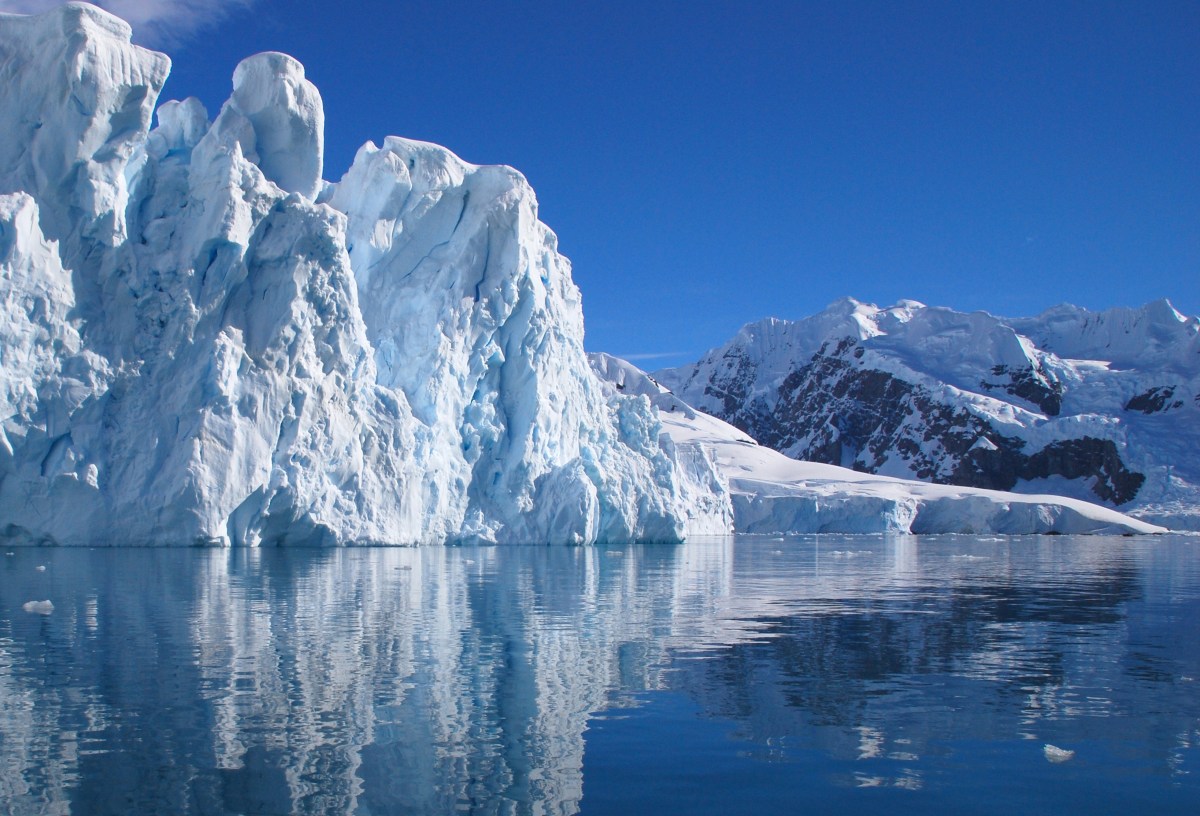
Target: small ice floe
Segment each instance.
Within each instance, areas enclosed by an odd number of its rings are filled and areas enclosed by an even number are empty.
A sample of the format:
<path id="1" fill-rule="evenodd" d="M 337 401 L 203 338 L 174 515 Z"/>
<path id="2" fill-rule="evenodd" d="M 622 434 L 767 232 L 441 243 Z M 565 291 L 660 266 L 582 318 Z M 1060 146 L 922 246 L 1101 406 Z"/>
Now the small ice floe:
<path id="1" fill-rule="evenodd" d="M 624 557 L 624 552 L 619 550 L 607 550 L 605 554 L 611 557 Z"/>
<path id="2" fill-rule="evenodd" d="M 1067 750 L 1048 743 L 1044 745 L 1044 755 L 1049 762 L 1056 763 L 1060 763 L 1068 761 L 1074 758 L 1075 754 L 1075 750 Z"/>
<path id="3" fill-rule="evenodd" d="M 44 565 L 39 565 L 35 568 L 36 570 L 37 571 L 42 572 L 46 571 L 46 566 Z"/>
<path id="4" fill-rule="evenodd" d="M 23 609 L 26 613 L 45 615 L 49 615 L 54 611 L 54 606 L 50 600 L 44 600 L 40 601 L 30 601 L 23 604 Z"/>
<path id="5" fill-rule="evenodd" d="M 10 551 L 11 552 L 7 552 L 4 554 L 8 557 L 12 557 L 15 556 L 15 553 Z"/>

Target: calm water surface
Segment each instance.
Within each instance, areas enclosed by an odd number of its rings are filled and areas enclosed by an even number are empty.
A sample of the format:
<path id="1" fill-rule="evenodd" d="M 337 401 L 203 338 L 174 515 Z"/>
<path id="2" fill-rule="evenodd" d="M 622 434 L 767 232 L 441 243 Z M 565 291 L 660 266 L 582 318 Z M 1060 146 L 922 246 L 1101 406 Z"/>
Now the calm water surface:
<path id="1" fill-rule="evenodd" d="M 0 814 L 72 814 L 833 813 L 1200 813 L 1200 538 L 821 537 L 743 538 L 678 546 L 218 551 L 16 549 L 0 545 L 0 560 Z M 51 600 L 51 614 L 24 611 L 26 601 Z M 1052 762 L 1045 745 L 1075 753 Z"/>

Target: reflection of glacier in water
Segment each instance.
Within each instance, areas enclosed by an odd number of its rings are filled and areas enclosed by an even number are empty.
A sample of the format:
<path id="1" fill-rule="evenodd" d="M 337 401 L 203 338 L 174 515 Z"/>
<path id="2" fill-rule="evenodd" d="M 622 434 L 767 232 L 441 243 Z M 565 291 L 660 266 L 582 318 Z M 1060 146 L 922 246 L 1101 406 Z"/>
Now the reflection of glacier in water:
<path id="1" fill-rule="evenodd" d="M 933 795 L 968 783 L 988 792 L 971 757 L 988 764 L 993 796 L 1048 772 L 1043 743 L 1076 748 L 1079 759 L 1053 767 L 1055 785 L 1101 780 L 1116 770 L 1132 797 L 1151 791 L 1159 804 L 1198 799 L 1197 745 L 1200 729 L 1200 552 L 1184 540 L 821 538 L 739 539 L 672 547 L 301 550 L 84 551 L 17 549 L 0 563 L 0 811 L 18 813 L 570 813 L 604 809 L 623 773 L 603 748 L 620 743 L 622 726 L 652 729 L 639 745 L 661 749 L 623 761 L 669 776 L 675 766 L 737 768 L 733 759 L 693 756 L 656 716 L 656 700 L 682 695 L 704 720 L 733 724 L 727 754 L 791 769 L 769 784 L 844 791 L 880 785 L 900 796 Z M 27 614 L 21 604 L 47 598 L 55 605 L 51 615 Z M 692 813 L 720 800 L 696 789 Z M 629 789 L 628 802 L 646 801 L 651 792 Z M 595 714 L 640 711 L 626 720 Z"/>

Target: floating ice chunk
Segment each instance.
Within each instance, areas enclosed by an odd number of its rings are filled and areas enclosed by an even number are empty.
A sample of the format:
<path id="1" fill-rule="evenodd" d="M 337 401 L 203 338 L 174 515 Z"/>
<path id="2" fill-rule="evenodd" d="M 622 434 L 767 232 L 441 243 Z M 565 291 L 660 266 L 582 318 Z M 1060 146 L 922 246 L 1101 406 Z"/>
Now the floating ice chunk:
<path id="1" fill-rule="evenodd" d="M 1044 745 L 1044 754 L 1047 760 L 1053 763 L 1060 763 L 1068 761 L 1074 758 L 1075 754 L 1075 750 L 1067 750 L 1048 743 Z"/>
<path id="2" fill-rule="evenodd" d="M 46 571 L 46 565 L 39 565 L 35 568 L 37 572 L 42 572 Z"/>
<path id="3" fill-rule="evenodd" d="M 54 606 L 50 600 L 44 600 L 40 601 L 30 601 L 25 603 L 22 608 L 25 612 L 33 614 L 48 615 L 53 612 Z"/>

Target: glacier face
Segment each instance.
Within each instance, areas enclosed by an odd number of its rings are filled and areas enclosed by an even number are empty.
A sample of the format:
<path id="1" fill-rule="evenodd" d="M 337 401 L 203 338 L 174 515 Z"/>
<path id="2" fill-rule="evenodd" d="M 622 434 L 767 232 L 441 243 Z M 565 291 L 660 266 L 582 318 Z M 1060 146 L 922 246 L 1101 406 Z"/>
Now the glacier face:
<path id="1" fill-rule="evenodd" d="M 1057 493 L 1098 502 L 1176 528 L 1200 528 L 1200 474 L 1195 455 L 1200 445 L 1200 320 L 1179 315 L 1166 301 L 1098 313 L 1062 305 L 1033 318 L 1007 319 L 980 312 L 967 314 L 907 301 L 885 309 L 848 299 L 796 323 L 772 318 L 745 326 L 737 336 L 693 365 L 655 374 L 687 402 L 728 421 L 766 445 L 795 458 L 846 466 L 862 472 L 1029 493 Z"/>
<path id="2" fill-rule="evenodd" d="M 512 169 L 468 166 L 444 148 L 393 138 L 364 148 L 338 184 L 322 182 L 323 113 L 320 96 L 295 60 L 274 52 L 250 57 L 235 70 L 233 93 L 213 121 L 196 99 L 161 104 L 153 131 L 151 117 L 170 65 L 165 56 L 131 45 L 128 25 L 87 4 L 73 3 L 39 16 L 0 15 L 0 60 L 7 80 L 0 89 L 0 350 L 0 521 L 7 536 L 63 543 L 407 543 L 466 539 L 496 541 L 678 540 L 690 532 L 728 532 L 728 502 L 698 512 L 679 485 L 693 476 L 660 441 L 656 416 L 647 399 L 606 394 L 585 361 L 580 294 L 524 179 Z"/>

